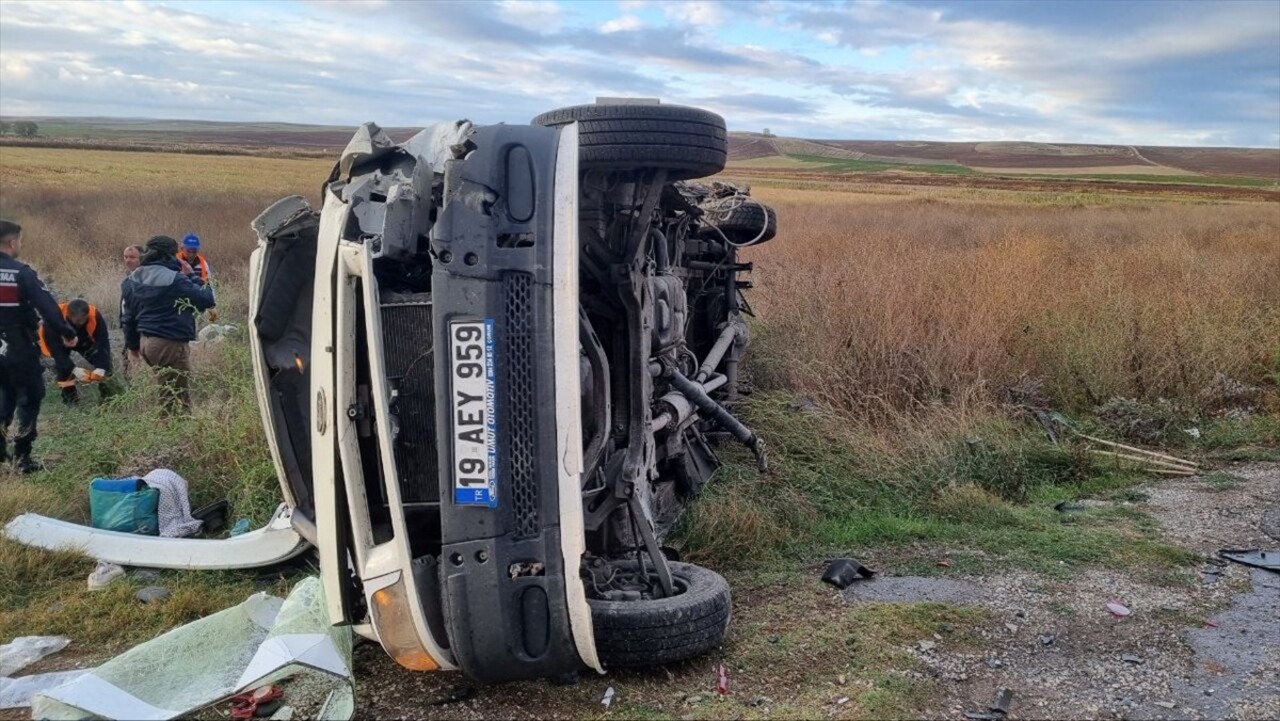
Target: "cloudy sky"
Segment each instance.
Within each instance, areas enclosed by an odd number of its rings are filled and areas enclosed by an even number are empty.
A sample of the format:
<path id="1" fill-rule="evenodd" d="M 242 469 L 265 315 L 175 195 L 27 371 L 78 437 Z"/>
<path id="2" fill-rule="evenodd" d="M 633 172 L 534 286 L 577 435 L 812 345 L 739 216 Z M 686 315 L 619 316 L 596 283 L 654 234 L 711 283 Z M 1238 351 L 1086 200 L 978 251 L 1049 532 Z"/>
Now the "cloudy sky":
<path id="1" fill-rule="evenodd" d="M 524 122 L 541 111 L 606 95 L 649 96 L 711 108 L 727 117 L 730 128 L 818 138 L 1059 141 L 1280 147 L 1280 1 L 1269 0 L 1185 2 L 1160 0 L 1077 2 L 948 0 L 821 2 L 761 0 L 665 2 L 658 0 L 549 0 L 474 2 L 388 0 L 229 2 L 104 2 L 3 0 L 0 4 L 0 113 L 306 122 L 351 125 L 365 120 L 408 126 L 467 116 L 478 122 Z"/>

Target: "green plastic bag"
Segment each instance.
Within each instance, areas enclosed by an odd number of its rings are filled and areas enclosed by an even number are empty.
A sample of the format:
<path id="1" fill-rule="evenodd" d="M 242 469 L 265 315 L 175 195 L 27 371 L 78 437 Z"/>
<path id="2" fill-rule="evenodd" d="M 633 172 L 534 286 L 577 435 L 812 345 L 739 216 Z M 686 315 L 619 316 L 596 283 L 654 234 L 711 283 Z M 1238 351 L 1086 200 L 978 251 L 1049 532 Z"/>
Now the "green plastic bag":
<path id="1" fill-rule="evenodd" d="M 89 491 L 92 527 L 104 530 L 151 535 L 159 535 L 158 511 L 159 491 L 148 487 L 141 479 L 136 478 L 112 479 L 95 478 L 91 482 Z"/>

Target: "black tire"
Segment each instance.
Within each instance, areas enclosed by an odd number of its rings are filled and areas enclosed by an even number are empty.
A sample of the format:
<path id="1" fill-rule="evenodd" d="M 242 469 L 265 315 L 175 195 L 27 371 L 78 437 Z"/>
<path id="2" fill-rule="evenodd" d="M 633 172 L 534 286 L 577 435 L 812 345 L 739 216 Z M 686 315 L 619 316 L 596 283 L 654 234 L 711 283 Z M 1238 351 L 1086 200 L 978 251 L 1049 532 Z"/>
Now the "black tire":
<path id="1" fill-rule="evenodd" d="M 555 127 L 579 121 L 580 164 L 583 169 L 619 170 L 646 169 L 663 169 L 668 171 L 668 180 L 683 180 L 713 175 L 723 170 L 727 157 L 727 144 L 724 120 L 717 114 L 696 108 L 674 105 L 582 105 L 557 109 L 534 117 L 532 124 Z"/>
<path id="2" fill-rule="evenodd" d="M 589 599 L 598 656 L 604 668 L 644 667 L 682 661 L 705 653 L 721 645 L 729 623 L 731 610 L 730 588 L 724 578 L 713 571 L 692 564 L 667 562 L 673 577 L 685 590 L 672 598 L 630 601 L 606 601 Z"/>
<path id="3" fill-rule="evenodd" d="M 766 242 L 776 235 L 776 213 L 771 207 L 750 199 L 744 199 L 740 197 L 731 197 L 707 203 L 701 206 L 707 216 L 707 221 L 719 228 L 731 242 L 742 244 L 750 242 L 760 237 L 756 244 Z M 759 236 L 763 227 L 764 235 Z"/>

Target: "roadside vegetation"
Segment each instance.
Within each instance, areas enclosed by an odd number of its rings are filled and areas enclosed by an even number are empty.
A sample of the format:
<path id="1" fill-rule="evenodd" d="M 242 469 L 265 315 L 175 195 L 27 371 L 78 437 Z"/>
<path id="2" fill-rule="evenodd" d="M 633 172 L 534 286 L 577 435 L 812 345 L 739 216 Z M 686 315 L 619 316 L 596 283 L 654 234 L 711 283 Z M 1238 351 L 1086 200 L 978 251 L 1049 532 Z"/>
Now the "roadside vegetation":
<path id="1" fill-rule="evenodd" d="M 974 573 L 1015 566 L 1055 575 L 1091 568 L 1144 568 L 1174 584 L 1193 556 L 1162 543 L 1152 519 L 1124 504 L 1063 514 L 1054 504 L 1086 498 L 1122 500 L 1147 475 L 1088 456 L 1071 440 L 1050 441 L 1041 422 L 1050 412 L 1064 413 L 1086 431 L 1214 462 L 1280 458 L 1280 202 L 1231 203 L 1181 196 L 1150 200 L 1095 194 L 868 186 L 805 188 L 763 182 L 754 195 L 778 209 L 779 235 L 745 256 L 755 264 L 747 421 L 768 441 L 772 471 L 760 476 L 737 448 L 719 447 L 728 465 L 686 516 L 676 541 L 686 556 L 728 573 L 735 589 L 735 624 L 726 653 L 732 667 L 761 670 L 780 688 L 847 675 L 848 685 L 773 710 L 772 717 L 914 715 L 927 703 L 932 682 L 898 672 L 914 663 L 899 647 L 935 633 L 962 644 L 976 613 L 941 604 L 872 604 L 854 614 L 815 581 L 823 558 L 848 555 L 896 573 Z M 246 324 L 245 272 L 254 242 L 247 224 L 266 205 L 286 193 L 314 197 L 331 166 L 325 161 L 0 147 L 0 214 L 26 227 L 25 256 L 64 298 L 83 294 L 116 323 L 121 248 L 156 234 L 200 233 L 218 280 L 220 322 Z M 264 523 L 280 499 L 261 433 L 245 339 L 237 337 L 197 354 L 196 410 L 189 418 L 162 420 L 146 372 L 133 373 L 119 399 L 64 409 L 50 392 L 37 448 L 50 470 L 27 478 L 0 477 L 0 516 L 32 511 L 84 522 L 90 478 L 171 467 L 191 482 L 193 505 L 228 498 L 234 519 Z M 0 540 L 0 637 L 61 632 L 105 655 L 238 601 L 257 588 L 284 590 L 289 578 L 241 573 L 163 573 L 157 580 L 130 578 L 96 595 L 83 586 L 93 563 L 69 554 L 46 554 Z M 618 678 L 631 692 L 621 709 L 635 716 L 670 714 L 660 671 Z M 680 713 L 732 718 L 759 714 L 749 697 L 714 704 L 708 699 L 678 701 Z M 175 593 L 159 611 L 132 601 L 134 589 L 159 583 Z M 705 664 L 677 669 L 681 677 L 705 673 Z M 849 706 L 830 707 L 832 693 L 851 696 Z M 1226 473 L 1210 481 L 1225 488 L 1235 481 Z"/>

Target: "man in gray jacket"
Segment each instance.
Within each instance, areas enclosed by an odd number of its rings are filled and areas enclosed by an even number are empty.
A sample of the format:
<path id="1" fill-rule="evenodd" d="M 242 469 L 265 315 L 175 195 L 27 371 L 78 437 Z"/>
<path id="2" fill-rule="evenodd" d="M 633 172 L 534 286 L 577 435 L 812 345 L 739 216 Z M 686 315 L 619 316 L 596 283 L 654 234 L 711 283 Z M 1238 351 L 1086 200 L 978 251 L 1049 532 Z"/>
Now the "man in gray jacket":
<path id="1" fill-rule="evenodd" d="M 198 314 L 215 306 L 215 301 L 212 289 L 193 282 L 182 270 L 177 258 L 178 242 L 169 236 L 155 236 L 147 242 L 141 265 L 126 278 L 122 287 L 122 324 L 125 334 L 125 345 L 132 359 L 142 359 L 155 370 L 166 392 L 166 410 L 190 409 L 189 381 L 190 365 L 189 343 L 196 339 L 195 319 Z"/>

